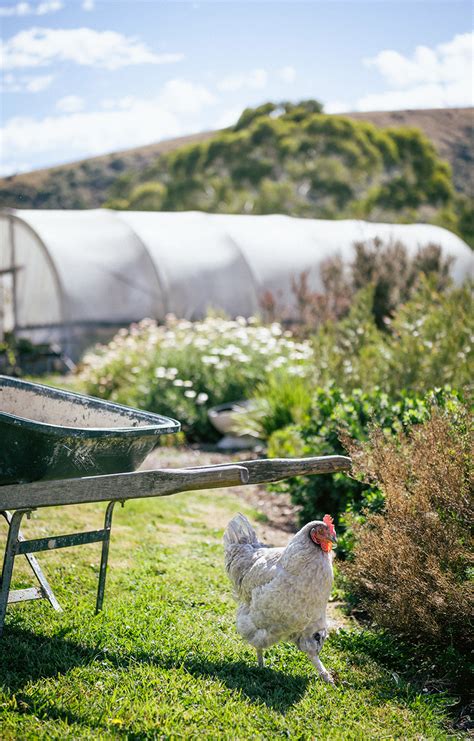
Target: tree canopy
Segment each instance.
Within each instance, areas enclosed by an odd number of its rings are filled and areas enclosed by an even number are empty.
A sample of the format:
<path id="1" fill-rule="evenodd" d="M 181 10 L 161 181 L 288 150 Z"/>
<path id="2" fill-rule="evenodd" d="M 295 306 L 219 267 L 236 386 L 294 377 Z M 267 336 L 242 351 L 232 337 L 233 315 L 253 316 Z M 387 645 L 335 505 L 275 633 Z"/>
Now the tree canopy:
<path id="1" fill-rule="evenodd" d="M 310 100 L 297 103 L 270 103 L 244 110 L 236 124 L 204 141 L 177 149 L 161 156 L 150 166 L 138 172 L 124 174 L 115 182 L 106 205 L 113 208 L 150 209 L 174 211 L 195 209 L 212 212 L 260 214 L 277 212 L 301 217 L 324 218 L 360 218 L 385 221 L 430 221 L 463 232 L 466 220 L 466 203 L 460 204 L 453 188 L 450 165 L 439 157 L 432 142 L 419 129 L 404 127 L 379 128 L 368 122 L 339 115 L 326 115 L 317 101 Z"/>

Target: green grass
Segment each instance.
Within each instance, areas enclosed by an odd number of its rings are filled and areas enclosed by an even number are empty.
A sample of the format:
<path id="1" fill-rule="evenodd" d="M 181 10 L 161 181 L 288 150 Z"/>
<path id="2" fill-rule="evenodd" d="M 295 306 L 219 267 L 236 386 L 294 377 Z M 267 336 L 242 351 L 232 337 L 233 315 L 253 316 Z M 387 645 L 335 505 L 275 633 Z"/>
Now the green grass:
<path id="1" fill-rule="evenodd" d="M 237 510 L 256 515 L 231 494 L 214 491 L 127 503 L 123 510 L 118 506 L 114 519 L 104 611 L 96 617 L 93 613 L 100 547 L 93 545 L 41 554 L 39 558 L 65 611 L 57 614 L 43 601 L 9 607 L 5 635 L 0 641 L 0 738 L 7 739 L 215 738 L 375 739 L 390 738 L 442 739 L 451 737 L 445 725 L 449 697 L 420 693 L 384 663 L 384 646 L 377 634 L 349 629 L 331 637 L 322 651 L 325 664 L 337 673 L 339 685 L 336 689 L 317 680 L 307 659 L 291 645 L 277 645 L 267 652 L 267 668 L 258 670 L 254 652 L 240 640 L 233 625 L 234 605 L 223 569 L 221 539 L 224 524 Z M 100 527 L 103 506 L 85 506 L 40 511 L 23 527 L 27 537 Z M 23 558 L 18 558 L 15 586 L 26 586 L 32 582 Z"/>

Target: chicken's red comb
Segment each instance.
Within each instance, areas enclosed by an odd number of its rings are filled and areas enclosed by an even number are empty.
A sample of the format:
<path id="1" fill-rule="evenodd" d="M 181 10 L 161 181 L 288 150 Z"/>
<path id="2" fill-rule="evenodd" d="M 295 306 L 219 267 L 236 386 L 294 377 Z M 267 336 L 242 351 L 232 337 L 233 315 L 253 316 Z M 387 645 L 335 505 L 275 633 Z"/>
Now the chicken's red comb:
<path id="1" fill-rule="evenodd" d="M 327 525 L 330 531 L 333 536 L 335 533 L 335 529 L 333 523 L 333 519 L 330 514 L 326 514 L 323 518 L 323 522 Z"/>

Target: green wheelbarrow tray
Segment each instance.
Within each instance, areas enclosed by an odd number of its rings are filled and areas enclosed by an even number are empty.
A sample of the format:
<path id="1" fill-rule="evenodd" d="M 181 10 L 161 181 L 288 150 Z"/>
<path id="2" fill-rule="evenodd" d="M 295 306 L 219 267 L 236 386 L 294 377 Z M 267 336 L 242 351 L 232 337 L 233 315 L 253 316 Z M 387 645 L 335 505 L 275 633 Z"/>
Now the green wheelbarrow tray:
<path id="1" fill-rule="evenodd" d="M 114 505 L 130 499 L 167 496 L 181 492 L 279 481 L 292 476 L 330 473 L 349 470 L 351 459 L 344 456 L 328 456 L 293 459 L 262 459 L 209 466 L 175 469 L 135 470 L 159 441 L 159 435 L 178 431 L 181 425 L 175 420 L 70 392 L 0 376 L 0 514 L 7 520 L 8 530 L 0 587 L 0 635 L 3 629 L 7 604 L 45 597 L 56 611 L 61 608 L 35 556 L 36 552 L 102 541 L 102 550 L 96 611 L 102 609 L 113 511 Z M 53 506 L 88 503 L 107 502 L 104 527 L 98 530 L 26 540 L 20 530 L 22 518 L 33 510 Z M 32 588 L 10 591 L 14 560 L 19 554 L 26 557 L 39 584 Z"/>
<path id="2" fill-rule="evenodd" d="M 176 420 L 75 393 L 0 375 L 0 485 L 50 479 L 62 479 L 135 470 L 159 441 L 159 435 L 178 432 L 181 426 Z"/>

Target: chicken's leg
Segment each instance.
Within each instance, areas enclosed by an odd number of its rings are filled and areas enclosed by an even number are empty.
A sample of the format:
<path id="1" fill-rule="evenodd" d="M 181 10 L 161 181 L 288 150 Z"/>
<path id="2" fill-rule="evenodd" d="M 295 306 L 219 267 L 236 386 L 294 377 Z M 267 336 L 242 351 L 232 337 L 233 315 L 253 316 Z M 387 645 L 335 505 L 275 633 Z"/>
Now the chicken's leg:
<path id="1" fill-rule="evenodd" d="M 258 666 L 260 668 L 264 668 L 264 664 L 263 649 L 259 648 L 256 649 L 257 654 Z"/>
<path id="2" fill-rule="evenodd" d="M 308 635 L 302 635 L 297 639 L 296 644 L 300 650 L 304 652 L 308 657 L 317 670 L 319 675 L 323 681 L 334 685 L 334 681 L 331 675 L 324 666 L 319 657 L 320 652 L 327 635 L 326 630 L 320 630 L 319 632 L 315 632 Z"/>

